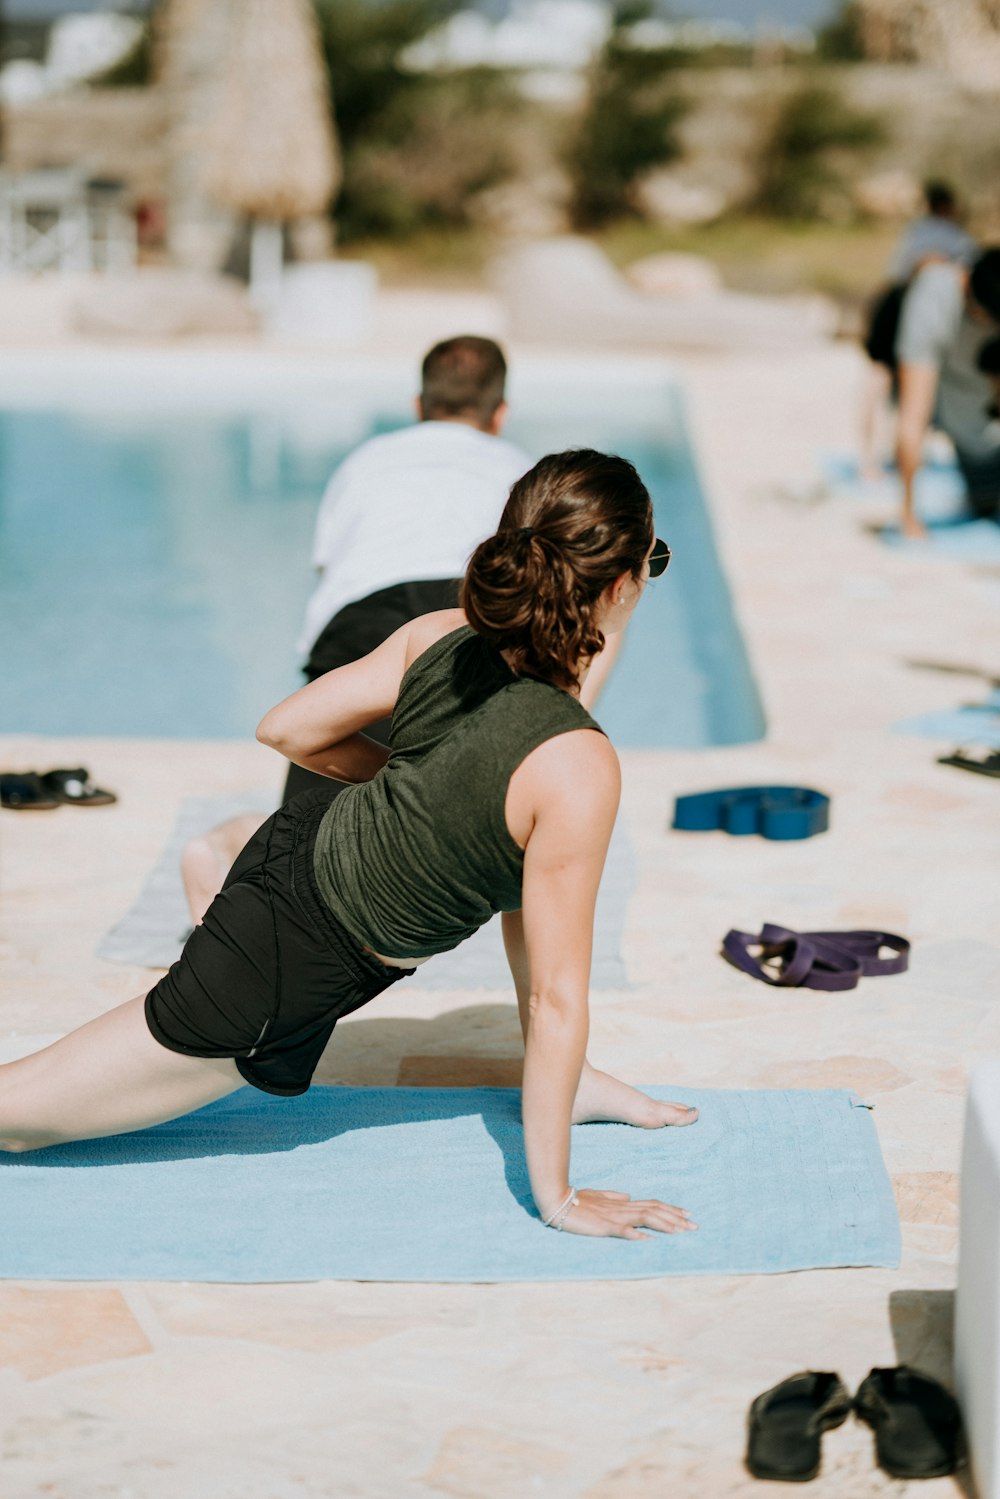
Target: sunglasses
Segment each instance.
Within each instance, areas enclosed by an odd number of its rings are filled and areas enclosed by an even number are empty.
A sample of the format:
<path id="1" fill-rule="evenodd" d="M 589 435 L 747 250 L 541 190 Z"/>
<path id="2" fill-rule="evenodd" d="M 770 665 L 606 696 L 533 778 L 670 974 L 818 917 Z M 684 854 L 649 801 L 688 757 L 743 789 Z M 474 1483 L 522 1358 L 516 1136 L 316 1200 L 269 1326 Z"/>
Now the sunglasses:
<path id="1" fill-rule="evenodd" d="M 666 570 L 671 558 L 671 551 L 669 545 L 656 537 L 652 552 L 648 560 L 649 578 L 655 578 L 661 576 Z"/>

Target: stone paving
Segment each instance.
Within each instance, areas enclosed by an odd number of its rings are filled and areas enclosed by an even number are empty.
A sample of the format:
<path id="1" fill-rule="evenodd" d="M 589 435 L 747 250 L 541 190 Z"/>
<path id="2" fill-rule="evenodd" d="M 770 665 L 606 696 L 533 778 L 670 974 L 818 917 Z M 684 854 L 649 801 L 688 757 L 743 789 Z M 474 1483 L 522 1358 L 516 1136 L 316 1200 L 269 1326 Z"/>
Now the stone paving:
<path id="1" fill-rule="evenodd" d="M 864 531 L 865 506 L 821 496 L 815 485 L 818 450 L 849 447 L 860 359 L 841 345 L 793 359 L 689 358 L 679 361 L 722 551 L 768 712 L 769 738 L 743 747 L 624 754 L 624 810 L 641 868 L 624 942 L 634 989 L 593 995 L 592 1057 L 630 1080 L 696 1085 L 853 1087 L 870 1103 L 897 1194 L 905 1244 L 901 1268 L 627 1283 L 453 1286 L 344 1283 L 248 1286 L 177 1284 L 0 1284 L 0 1492 L 4 1499 L 435 1499 L 522 1499 L 534 1493 L 561 1499 L 740 1499 L 786 1492 L 751 1479 L 741 1465 L 746 1407 L 755 1394 L 798 1368 L 837 1369 L 853 1388 L 873 1364 L 906 1361 L 948 1379 L 957 1232 L 956 1190 L 966 1068 L 1000 1049 L 995 900 L 1000 788 L 933 762 L 953 745 L 889 734 L 893 720 L 985 695 L 979 672 L 995 672 L 1000 571 L 885 550 Z M 280 783 L 280 769 L 258 745 L 18 739 L 0 741 L 9 768 L 85 763 L 121 796 L 115 808 L 3 817 L 3 1056 L 14 1056 L 148 986 L 148 974 L 97 961 L 93 944 L 129 904 L 186 795 Z M 411 986 L 341 1025 L 319 1080 L 349 1084 L 517 1084 L 519 1029 L 508 992 L 439 993 Z M 838 995 L 764 989 L 720 961 L 717 945 L 728 926 L 751 928 L 767 919 L 802 927 L 879 926 L 905 932 L 915 943 L 911 972 Z M 834 798 L 831 832 L 800 844 L 667 833 L 673 798 L 679 791 L 772 780 L 817 785 Z M 825 1499 L 918 1493 L 930 1499 L 970 1492 L 967 1478 L 900 1484 L 874 1468 L 869 1431 L 853 1422 L 826 1437 L 823 1472 L 810 1491 Z M 962 664 L 962 676 L 910 664 Z"/>

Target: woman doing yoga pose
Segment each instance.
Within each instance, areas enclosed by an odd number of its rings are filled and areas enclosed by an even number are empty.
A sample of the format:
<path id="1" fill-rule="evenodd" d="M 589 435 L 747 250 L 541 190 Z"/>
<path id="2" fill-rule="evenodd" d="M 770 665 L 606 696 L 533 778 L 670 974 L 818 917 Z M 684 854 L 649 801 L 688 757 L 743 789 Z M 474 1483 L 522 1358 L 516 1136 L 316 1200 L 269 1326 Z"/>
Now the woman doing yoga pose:
<path id="1" fill-rule="evenodd" d="M 545 457 L 513 487 L 497 533 L 473 552 L 459 609 L 427 615 L 400 629 L 369 656 L 322 676 L 268 712 L 257 735 L 299 765 L 352 785 L 338 797 L 311 790 L 282 808 L 250 839 L 178 961 L 152 989 L 31 1056 L 0 1067 L 0 1147 L 15 1151 L 141 1129 L 206 1105 L 246 1084 L 286 1097 L 304 1092 L 338 1019 L 365 1004 L 428 957 L 454 947 L 499 910 L 525 1041 L 522 1107 L 526 1160 L 534 1198 L 543 1223 L 583 1235 L 641 1238 L 643 1228 L 670 1232 L 694 1227 L 683 1209 L 614 1192 L 570 1187 L 570 1122 L 616 1120 L 648 1128 L 692 1123 L 696 1111 L 651 1099 L 587 1063 L 588 991 L 595 899 L 620 795 L 619 765 L 614 749 L 578 701 L 580 686 L 605 637 L 624 628 L 650 575 L 663 571 L 670 551 L 653 537 L 651 499 L 633 467 L 624 460 L 584 450 Z M 393 713 L 389 750 L 364 736 L 365 726 Z"/>

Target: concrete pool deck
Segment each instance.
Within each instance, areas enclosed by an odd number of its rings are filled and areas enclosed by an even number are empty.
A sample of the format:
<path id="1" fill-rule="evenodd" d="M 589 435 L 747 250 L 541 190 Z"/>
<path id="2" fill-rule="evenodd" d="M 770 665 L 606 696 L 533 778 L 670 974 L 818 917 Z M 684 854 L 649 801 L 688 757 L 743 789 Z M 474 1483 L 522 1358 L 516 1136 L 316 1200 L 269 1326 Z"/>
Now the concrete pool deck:
<path id="1" fill-rule="evenodd" d="M 0 1487 L 6 1499 L 133 1497 L 137 1499 L 412 1499 L 450 1494 L 461 1499 L 648 1499 L 785 1494 L 742 1470 L 745 1412 L 754 1395 L 798 1368 L 837 1369 L 853 1389 L 872 1365 L 908 1362 L 947 1379 L 957 1234 L 957 1177 L 966 1069 L 1000 1050 L 995 893 L 1000 791 L 994 782 L 933 763 L 951 744 L 890 734 L 896 719 L 986 696 L 978 672 L 995 673 L 1000 570 L 891 551 L 867 535 L 865 505 L 819 496 L 817 454 L 851 447 L 860 357 L 843 345 L 787 357 L 678 357 L 719 544 L 769 717 L 766 741 L 723 749 L 624 753 L 624 810 L 640 866 L 624 942 L 634 990 L 593 995 L 591 1056 L 629 1080 L 711 1086 L 852 1086 L 871 1105 L 903 1220 L 901 1267 L 714 1279 L 539 1285 L 0 1285 Z M 45 740 L 21 736 L 0 741 L 8 768 L 84 763 L 122 798 L 113 809 L 3 817 L 3 1055 L 13 1056 L 148 987 L 149 975 L 98 961 L 94 943 L 130 903 L 186 795 L 280 783 L 280 767 L 256 744 Z M 510 994 L 421 992 L 416 982 L 339 1027 L 320 1080 L 359 1084 L 517 1083 L 518 1030 Z M 723 932 L 769 920 L 805 927 L 886 926 L 913 939 L 912 971 L 835 996 L 757 986 L 717 957 Z M 770 780 L 818 786 L 833 796 L 831 832 L 800 844 L 667 833 L 675 793 Z M 826 1437 L 823 1473 L 810 1492 L 832 1499 L 917 1492 L 931 1499 L 968 1491 L 966 1478 L 902 1484 L 875 1469 L 869 1431 L 852 1423 Z M 961 676 L 911 664 L 923 661 L 970 668 Z"/>

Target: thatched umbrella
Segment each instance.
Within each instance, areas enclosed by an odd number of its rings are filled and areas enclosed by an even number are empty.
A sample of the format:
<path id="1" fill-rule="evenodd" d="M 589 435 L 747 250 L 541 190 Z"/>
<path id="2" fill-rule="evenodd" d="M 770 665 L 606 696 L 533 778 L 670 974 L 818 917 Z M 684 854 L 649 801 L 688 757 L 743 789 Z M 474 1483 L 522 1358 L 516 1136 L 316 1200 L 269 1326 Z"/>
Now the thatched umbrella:
<path id="1" fill-rule="evenodd" d="M 252 219 L 251 289 L 257 296 L 266 295 L 281 277 L 283 223 L 327 210 L 340 185 L 340 164 L 330 107 L 329 81 L 320 46 L 315 15 L 309 0 L 229 0 L 229 37 L 216 117 L 206 127 L 204 179 L 207 190 L 220 202 Z"/>

